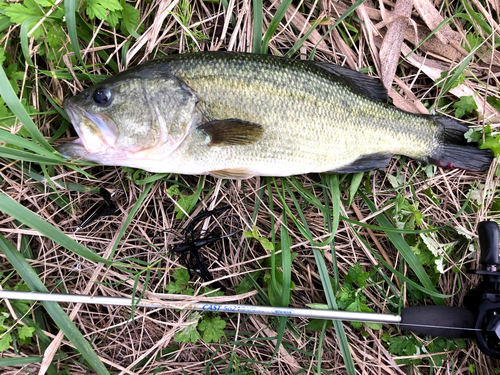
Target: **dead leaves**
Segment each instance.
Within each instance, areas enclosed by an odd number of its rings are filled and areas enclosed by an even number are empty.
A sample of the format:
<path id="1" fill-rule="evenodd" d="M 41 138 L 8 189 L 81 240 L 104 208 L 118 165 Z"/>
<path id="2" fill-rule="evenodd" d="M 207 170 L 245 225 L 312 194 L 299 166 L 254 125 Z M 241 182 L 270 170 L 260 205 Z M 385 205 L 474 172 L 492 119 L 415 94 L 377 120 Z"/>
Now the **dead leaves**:
<path id="1" fill-rule="evenodd" d="M 379 52 L 381 64 L 381 74 L 383 84 L 388 91 L 390 91 L 395 74 L 403 41 L 413 6 L 413 0 L 398 0 L 394 12 L 393 21 L 389 23 L 386 34 Z"/>
<path id="2" fill-rule="evenodd" d="M 374 64 L 395 105 L 408 111 L 425 114 L 427 110 L 411 91 L 404 79 L 400 79 L 394 74 L 403 57 L 406 63 L 418 69 L 418 75 L 422 74 L 436 82 L 441 79 L 442 75 L 452 71 L 466 59 L 472 57 L 471 61 L 464 71 L 466 78 L 463 83 L 449 91 L 457 97 L 472 96 L 476 102 L 479 119 L 491 122 L 500 120 L 500 113 L 486 101 L 486 97 L 491 95 L 500 96 L 498 88 L 484 77 L 497 77 L 500 70 L 500 52 L 490 49 L 491 43 L 484 43 L 474 50 L 466 38 L 467 30 L 462 30 L 462 23 L 457 20 L 444 20 L 441 11 L 429 0 L 398 0 L 392 10 L 389 3 L 380 1 L 379 5 L 385 7 L 380 10 L 366 3 L 358 10 L 358 15 L 363 21 L 363 28 L 371 52 Z M 496 37 L 499 32 L 498 26 L 482 6 L 478 8 L 473 0 L 476 11 L 483 15 Z M 338 2 L 332 6 L 340 14 L 346 11 L 349 3 Z M 393 83 L 400 89 L 398 93 L 391 89 Z M 485 92 L 484 86 L 489 86 L 489 94 Z M 455 29 L 451 27 L 452 21 Z"/>

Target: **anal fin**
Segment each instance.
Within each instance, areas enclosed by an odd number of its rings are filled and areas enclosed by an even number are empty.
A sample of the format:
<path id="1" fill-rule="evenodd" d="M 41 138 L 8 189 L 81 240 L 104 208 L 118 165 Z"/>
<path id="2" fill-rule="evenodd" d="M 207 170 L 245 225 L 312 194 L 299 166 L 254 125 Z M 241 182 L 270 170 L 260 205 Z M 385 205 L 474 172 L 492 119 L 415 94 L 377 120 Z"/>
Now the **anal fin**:
<path id="1" fill-rule="evenodd" d="M 255 175 L 255 171 L 249 170 L 251 169 L 241 168 L 233 168 L 229 169 L 225 169 L 213 171 L 208 172 L 211 173 L 209 174 L 217 178 L 236 179 L 247 179 L 252 177 Z"/>
<path id="2" fill-rule="evenodd" d="M 369 171 L 377 169 L 383 169 L 387 167 L 391 159 L 392 155 L 391 153 L 378 153 L 374 154 L 363 155 L 359 157 L 353 162 L 345 166 L 326 172 L 327 173 L 334 173 L 338 174 L 349 173 L 355 173 Z"/>

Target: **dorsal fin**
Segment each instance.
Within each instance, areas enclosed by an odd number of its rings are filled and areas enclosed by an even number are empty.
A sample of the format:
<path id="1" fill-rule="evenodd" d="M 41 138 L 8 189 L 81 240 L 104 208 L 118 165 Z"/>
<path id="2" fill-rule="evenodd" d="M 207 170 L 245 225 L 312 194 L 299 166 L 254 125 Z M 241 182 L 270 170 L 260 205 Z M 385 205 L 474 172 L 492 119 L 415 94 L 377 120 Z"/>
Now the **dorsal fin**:
<path id="1" fill-rule="evenodd" d="M 314 62 L 314 65 L 325 70 L 334 75 L 354 92 L 360 94 L 377 101 L 386 103 L 388 99 L 388 93 L 384 86 L 372 78 L 362 73 L 343 67 L 324 62 Z"/>

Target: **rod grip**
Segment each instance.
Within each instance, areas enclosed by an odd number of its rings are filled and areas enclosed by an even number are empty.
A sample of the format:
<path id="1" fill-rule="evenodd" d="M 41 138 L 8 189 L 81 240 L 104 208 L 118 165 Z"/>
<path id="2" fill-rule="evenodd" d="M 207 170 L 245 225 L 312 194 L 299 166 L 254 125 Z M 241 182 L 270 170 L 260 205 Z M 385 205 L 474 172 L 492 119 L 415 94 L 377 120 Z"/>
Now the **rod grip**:
<path id="1" fill-rule="evenodd" d="M 417 306 L 402 309 L 400 327 L 406 330 L 421 334 L 449 338 L 475 338 L 475 318 L 474 314 L 465 308 L 445 306 L 434 306 Z"/>
<path id="2" fill-rule="evenodd" d="M 478 228 L 478 232 L 481 252 L 481 256 L 480 263 L 484 265 L 498 265 L 499 261 L 499 225 L 494 221 L 484 221 L 479 223 Z"/>

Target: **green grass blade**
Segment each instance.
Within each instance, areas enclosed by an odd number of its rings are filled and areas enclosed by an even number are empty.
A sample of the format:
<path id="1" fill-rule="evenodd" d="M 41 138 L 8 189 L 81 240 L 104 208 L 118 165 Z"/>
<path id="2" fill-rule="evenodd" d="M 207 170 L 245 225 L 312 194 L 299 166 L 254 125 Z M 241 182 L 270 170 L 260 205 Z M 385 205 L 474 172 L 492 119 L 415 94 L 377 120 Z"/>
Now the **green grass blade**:
<path id="1" fill-rule="evenodd" d="M 340 220 L 340 184 L 338 175 L 328 175 L 328 184 L 330 188 L 330 192 L 332 199 L 332 203 L 333 223 L 331 219 L 331 215 L 325 215 L 327 225 L 330 233 L 336 234 Z M 337 262 L 335 246 L 335 241 L 331 241 L 330 245 L 332 256 L 334 279 L 336 290 L 338 290 L 340 286 L 338 266 Z M 324 193 L 325 199 L 325 206 L 328 202 L 328 195 Z M 327 176 L 322 175 L 322 180 Z"/>
<path id="2" fill-rule="evenodd" d="M 57 112 L 67 121 L 70 123 L 71 121 L 65 111 L 58 105 L 55 102 L 42 85 L 40 88 L 46 98 Z M 54 138 L 57 139 L 57 138 L 58 137 Z"/>
<path id="3" fill-rule="evenodd" d="M 45 301 L 42 304 L 47 312 L 69 340 L 74 344 L 77 349 L 83 356 L 92 368 L 100 374 L 110 374 L 93 350 L 89 343 L 83 336 L 58 303 Z M 43 292 L 48 293 L 48 290 L 33 269 L 22 255 L 4 236 L 0 234 L 0 248 L 12 265 L 30 288 L 33 292 Z"/>
<path id="4" fill-rule="evenodd" d="M 312 239 L 313 237 L 299 203 L 284 178 L 282 181 L 297 210 L 300 217 L 303 228 L 301 231 L 310 242 L 312 246 L 313 252 L 320 277 L 329 309 L 338 310 L 335 294 L 332 287 L 328 270 L 324 258 L 323 252 L 316 247 L 316 245 Z M 333 324 L 342 354 L 348 375 L 355 375 L 356 373 L 345 330 L 342 322 L 338 320 L 333 320 Z M 338 176 L 332 175 L 333 179 L 331 180 L 333 192 L 337 191 L 335 185 L 338 180 Z M 332 197 L 333 200 L 338 200 L 338 206 L 340 203 L 340 195 L 339 193 Z M 283 196 L 279 194 L 285 208 L 288 207 Z M 289 210 L 286 211 L 294 218 Z M 301 222 L 294 220 L 297 224 Z"/>
<path id="5" fill-rule="evenodd" d="M 297 41 L 294 45 L 284 56 L 285 57 L 290 57 L 294 54 L 301 48 L 303 44 L 311 34 L 314 31 L 321 21 L 321 20 L 322 19 L 318 18 L 303 36 L 302 38 Z"/>
<path id="6" fill-rule="evenodd" d="M 49 165 L 67 165 L 69 164 L 64 162 L 56 159 L 43 156 L 24 151 L 6 147 L 0 147 L 0 157 L 16 160 L 19 160 L 23 161 Z"/>
<path id="7" fill-rule="evenodd" d="M 436 232 L 440 230 L 446 229 L 446 227 L 437 227 L 432 229 L 416 230 L 408 230 L 391 227 L 385 227 L 367 224 L 356 220 L 351 219 L 345 216 L 340 215 L 340 219 L 344 221 L 364 228 L 388 232 L 407 234 L 415 234 Z M 298 193 L 304 197 L 308 202 L 316 207 L 323 212 L 324 215 L 330 215 L 331 213 L 329 209 L 324 206 L 321 202 L 300 183 L 296 177 L 290 177 L 288 180 Z M 323 242 L 316 245 L 316 246 L 321 247 L 328 245 L 332 241 L 333 237 L 333 236 Z M 302 227 L 299 221 L 296 224 Z M 286 206 L 285 209 L 290 210 Z"/>
<path id="8" fill-rule="evenodd" d="M 56 152 L 53 148 L 45 139 L 31 119 L 26 110 L 21 103 L 15 93 L 8 79 L 2 66 L 0 64 L 0 95 L 10 109 L 29 132 L 34 139 L 49 151 Z"/>
<path id="9" fill-rule="evenodd" d="M 252 52 L 257 54 L 261 54 L 262 44 L 262 39 L 263 17 L 263 4 L 262 0 L 252 0 L 253 10 L 253 41 Z"/>
<path id="10" fill-rule="evenodd" d="M 283 225 L 281 225 L 281 239 L 282 261 L 282 272 L 281 295 L 281 306 L 285 307 L 289 305 L 291 292 L 291 262 L 292 262 L 290 249 L 291 245 L 291 241 L 286 224 L 286 213 L 284 210 L 283 215 Z M 285 317 L 281 317 L 277 320 L 279 321 L 277 333 L 277 343 L 273 357 L 277 353 L 278 349 L 282 342 L 285 330 L 289 320 Z M 275 267 L 274 258 L 274 250 L 273 253 L 273 272 Z"/>
<path id="11" fill-rule="evenodd" d="M 78 36 L 86 43 L 89 44 L 92 39 L 95 46 L 104 46 L 109 44 L 99 37 L 93 34 L 93 27 L 87 24 L 83 18 L 76 12 L 75 17 L 76 21 L 75 22 L 79 27 L 80 32 Z M 113 60 L 108 58 L 111 56 L 104 50 L 100 50 L 96 52 L 102 59 L 103 61 L 107 61 L 107 65 L 116 73 L 120 72 L 119 71 L 118 64 Z M 95 83 L 101 81 L 103 78 L 95 79 L 95 75 L 88 74 L 86 78 L 91 80 Z M 85 65 L 81 64 L 85 69 Z"/>
<path id="12" fill-rule="evenodd" d="M 268 45 L 272 37 L 277 29 L 287 10 L 292 2 L 292 0 L 284 0 L 280 5 L 277 10 L 271 21 L 265 34 L 263 39 L 261 51 L 262 54 L 268 54 Z"/>
<path id="13" fill-rule="evenodd" d="M 112 261 L 103 258 L 85 247 L 72 239 L 61 231 L 6 195 L 0 192 L 0 210 L 31 228 L 39 232 L 44 236 L 56 242 L 70 251 L 91 261 L 104 263 L 108 265 L 113 265 Z"/>
<path id="14" fill-rule="evenodd" d="M 347 207 L 349 208 L 351 205 L 355 197 L 364 175 L 364 172 L 353 173 L 349 189 L 349 194 L 348 203 Z"/>
<path id="15" fill-rule="evenodd" d="M 374 250 L 364 238 L 353 227 L 353 231 L 366 248 L 370 250 L 370 251 L 380 263 L 386 267 L 389 271 L 401 280 L 407 284 L 420 291 L 432 297 L 439 299 L 452 297 L 452 295 L 444 295 L 437 292 L 433 292 L 410 279 L 389 265 L 378 252 Z M 380 274 L 384 277 L 383 273 Z"/>
<path id="16" fill-rule="evenodd" d="M 18 135 L 10 133 L 9 131 L 0 128 L 0 139 L 5 142 L 22 148 L 30 150 L 38 154 L 44 155 L 46 157 L 55 161 L 64 163 L 64 159 L 37 144 Z"/>
<path id="17" fill-rule="evenodd" d="M 314 254 L 322 282 L 322 283 L 329 308 L 334 309 L 338 309 L 336 302 L 335 292 L 334 291 L 330 281 L 330 277 L 324 261 L 323 253 L 317 249 L 313 249 Z M 328 184 L 330 187 L 332 202 L 333 221 L 330 229 L 331 234 L 336 234 L 340 219 L 340 187 L 339 176 L 333 174 L 328 176 Z M 354 362 L 353 361 L 344 327 L 342 322 L 334 319 L 333 324 L 345 363 L 348 375 L 355 374 Z M 332 256 L 334 259 L 334 281 L 338 284 L 339 274 L 336 259 L 334 240 L 331 243 Z M 320 361 L 318 359 L 318 366 L 320 365 Z"/>
<path id="18" fill-rule="evenodd" d="M 421 264 L 413 251 L 400 234 L 390 232 L 386 232 L 389 239 L 400 253 L 403 258 L 408 264 L 422 284 L 425 288 L 434 293 L 438 294 L 438 292 Z M 384 214 L 378 214 L 375 218 L 379 224 L 385 227 L 389 227 L 393 225 Z M 377 210 L 374 204 L 363 192 L 359 191 L 360 194 L 372 213 L 377 211 Z M 444 301 L 440 298 L 431 295 L 431 297 L 436 305 L 445 305 Z"/>
<path id="19" fill-rule="evenodd" d="M 130 211 L 119 233 L 111 251 L 109 259 L 111 260 L 106 260 L 107 264 L 112 264 L 111 259 L 112 259 L 121 239 L 125 233 L 126 230 L 130 224 L 134 216 L 139 209 L 142 205 L 145 199 L 149 193 L 155 182 L 151 182 L 145 186 L 145 188 Z"/>
<path id="20" fill-rule="evenodd" d="M 282 295 L 281 302 L 283 307 L 287 307 L 289 305 L 291 290 L 291 263 L 292 263 L 290 247 L 291 247 L 291 239 L 288 232 L 286 218 L 286 213 L 287 212 L 283 211 L 283 225 L 281 225 L 281 240 L 282 262 L 282 271 L 283 275 L 282 282 Z"/>
<path id="21" fill-rule="evenodd" d="M 44 357 L 38 356 L 31 356 L 27 357 L 22 357 L 4 358 L 0 358 L 0 367 L 9 366 L 21 366 L 36 363 L 41 363 L 43 358 Z M 65 356 L 67 355 L 56 355 L 55 357 L 54 355 L 54 360 L 59 360 L 67 357 Z"/>
<path id="22" fill-rule="evenodd" d="M 221 2 L 226 12 L 228 12 L 229 8 L 229 2 L 226 0 L 221 0 Z M 231 23 L 233 27 L 236 25 L 236 18 L 233 13 L 232 15 L 231 13 Z"/>
<path id="23" fill-rule="evenodd" d="M 324 259 L 323 253 L 317 248 L 313 247 L 313 252 L 324 290 L 325 295 L 329 309 L 338 310 L 338 307 L 336 303 L 336 298 L 331 284 L 329 274 Z M 348 375 L 356 375 L 354 364 L 350 350 L 348 341 L 342 321 L 337 320 L 333 320 L 333 326 L 335 330 L 346 368 Z"/>
<path id="24" fill-rule="evenodd" d="M 38 344 L 40 348 L 40 353 L 44 353 L 45 351 L 52 341 L 45 333 L 47 330 L 43 310 L 40 306 L 33 309 L 33 314 L 32 314 L 35 324 L 29 326 L 35 326 L 34 334 L 38 339 Z M 20 242 L 20 253 L 27 259 L 36 259 L 35 255 L 30 245 L 30 240 L 28 235 L 21 235 Z M 52 362 L 47 370 L 47 375 L 55 375 L 57 372 L 56 368 Z M 15 220 L 15 223 L 20 229 L 26 227 L 21 223 Z M 58 360 L 67 357 L 64 355 L 56 355 L 54 359 Z M 33 270 L 39 275 L 41 271 L 40 268 L 34 267 Z M 23 322 L 28 317 L 24 316 Z M 25 313 L 22 313 L 17 316 L 21 316 Z M 18 358 L 19 359 L 23 359 L 26 357 Z"/>
<path id="25" fill-rule="evenodd" d="M 80 51 L 80 47 L 78 41 L 76 26 L 76 7 L 75 0 L 64 0 L 65 14 L 66 24 L 68 31 L 68 33 L 73 51 L 74 51 L 75 55 L 82 66 L 85 66 Z"/>
<path id="26" fill-rule="evenodd" d="M 360 5 L 364 3 L 365 0 L 357 0 L 351 7 L 346 10 L 327 31 L 321 38 L 313 49 L 309 59 L 313 59 L 316 52 L 316 50 L 320 42 L 324 40 L 334 28 L 336 28 L 342 21 L 353 13 Z"/>
<path id="27" fill-rule="evenodd" d="M 477 24 L 481 27 L 484 34 L 488 35 L 492 34 L 493 30 L 489 24 L 485 21 L 482 15 L 474 11 L 469 1 L 465 0 L 460 1 L 464 6 L 466 9 L 468 13 Z M 478 31 L 473 21 L 469 19 L 469 22 L 473 25 L 476 30 L 477 33 Z M 498 33 L 498 29 L 494 31 Z"/>
<path id="28" fill-rule="evenodd" d="M 199 181 L 197 187 L 196 191 L 195 191 L 193 199 L 190 205 L 186 211 L 189 214 L 193 211 L 200 198 L 204 184 L 205 178 L 204 174 L 203 176 L 201 176 Z"/>
<path id="29" fill-rule="evenodd" d="M 29 49 L 29 45 L 28 36 L 29 26 L 35 21 L 40 19 L 41 18 L 37 16 L 35 17 L 31 17 L 24 21 L 21 25 L 20 32 L 21 46 L 25 60 L 30 66 L 34 66 L 34 64 L 30 56 Z"/>
<path id="30" fill-rule="evenodd" d="M 469 63 L 475 55 L 475 53 L 479 47 L 470 52 L 469 54 L 455 70 L 453 74 L 445 80 L 445 82 L 441 91 L 440 96 L 435 102 L 437 104 L 442 95 L 443 95 L 449 91 L 452 87 L 455 82 L 460 76 L 467 67 Z"/>

